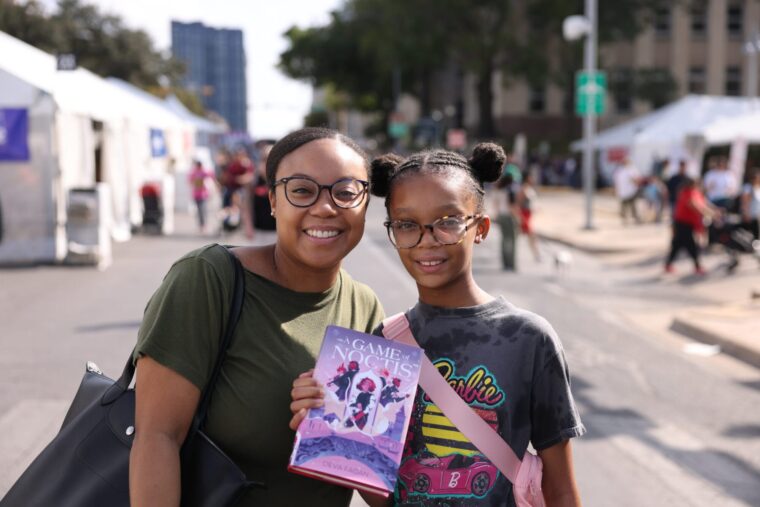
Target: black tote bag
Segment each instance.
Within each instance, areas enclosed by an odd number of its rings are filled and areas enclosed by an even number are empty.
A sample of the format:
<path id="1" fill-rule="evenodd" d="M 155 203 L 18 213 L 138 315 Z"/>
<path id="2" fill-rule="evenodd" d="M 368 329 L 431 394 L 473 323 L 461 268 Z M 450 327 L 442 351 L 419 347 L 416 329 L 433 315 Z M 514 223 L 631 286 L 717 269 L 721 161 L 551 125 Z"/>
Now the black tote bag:
<path id="1" fill-rule="evenodd" d="M 83 379 L 58 434 L 25 471 L 0 502 L 0 507 L 129 507 L 129 455 L 134 434 L 135 392 L 129 388 L 135 369 L 130 355 L 120 378 L 116 382 L 102 374 L 93 363 L 88 363 Z M 181 451 L 182 507 L 222 507 L 234 505 L 248 488 L 264 485 L 248 480 L 236 464 L 203 433 L 202 429 L 213 389 L 242 308 L 244 280 L 240 261 L 227 250 L 235 268 L 234 296 L 228 323 L 212 375 L 199 401 L 199 406 Z"/>

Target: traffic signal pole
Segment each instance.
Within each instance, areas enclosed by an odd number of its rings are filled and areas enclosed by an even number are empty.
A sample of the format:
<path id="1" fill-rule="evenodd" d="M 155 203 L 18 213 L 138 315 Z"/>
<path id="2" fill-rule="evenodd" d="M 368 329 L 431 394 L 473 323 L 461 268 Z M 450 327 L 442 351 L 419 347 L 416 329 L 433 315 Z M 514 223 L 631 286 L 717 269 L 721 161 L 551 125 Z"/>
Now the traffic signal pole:
<path id="1" fill-rule="evenodd" d="M 590 230 L 594 228 L 594 212 L 593 207 L 595 182 L 594 173 L 594 137 L 596 133 L 596 118 L 594 108 L 594 94 L 586 93 L 586 113 L 583 117 L 583 188 L 586 195 L 586 224 L 584 229 Z M 589 30 L 586 36 L 583 58 L 585 62 L 587 76 L 593 76 L 596 71 L 596 29 L 597 25 L 596 14 L 596 0 L 586 0 L 586 17 L 589 23 Z"/>
<path id="2" fill-rule="evenodd" d="M 588 92 L 585 96 L 586 104 L 586 113 L 583 118 L 583 130 L 584 144 L 582 166 L 583 183 L 584 187 L 586 210 L 586 219 L 584 229 L 589 230 L 593 229 L 593 196 L 595 187 L 594 166 L 593 162 L 594 152 L 593 144 L 596 130 L 596 115 L 594 105 L 594 94 Z M 585 0 L 585 16 L 589 23 L 589 29 L 585 39 L 584 56 L 585 70 L 588 76 L 593 76 L 596 71 L 597 33 L 597 0 Z"/>

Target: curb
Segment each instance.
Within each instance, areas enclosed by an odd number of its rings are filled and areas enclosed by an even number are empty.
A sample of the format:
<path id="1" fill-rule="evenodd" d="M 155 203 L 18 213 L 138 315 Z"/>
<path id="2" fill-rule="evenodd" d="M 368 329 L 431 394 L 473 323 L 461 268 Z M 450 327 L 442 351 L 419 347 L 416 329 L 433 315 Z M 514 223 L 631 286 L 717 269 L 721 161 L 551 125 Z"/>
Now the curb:
<path id="1" fill-rule="evenodd" d="M 670 330 L 676 332 L 700 342 L 713 345 L 718 344 L 723 352 L 760 369 L 760 350 L 758 350 L 741 345 L 730 339 L 717 333 L 707 331 L 686 321 L 679 317 L 675 317 L 671 323 Z"/>

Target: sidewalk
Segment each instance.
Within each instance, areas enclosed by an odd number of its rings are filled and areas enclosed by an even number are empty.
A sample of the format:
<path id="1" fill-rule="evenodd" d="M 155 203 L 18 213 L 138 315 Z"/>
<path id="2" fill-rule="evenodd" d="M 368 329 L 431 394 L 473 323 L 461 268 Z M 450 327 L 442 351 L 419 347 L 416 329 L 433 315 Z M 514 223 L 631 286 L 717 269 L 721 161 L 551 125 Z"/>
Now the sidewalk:
<path id="1" fill-rule="evenodd" d="M 620 218 L 618 200 L 609 192 L 595 193 L 593 200 L 593 230 L 585 230 L 585 198 L 581 192 L 567 189 L 543 188 L 540 192 L 534 219 L 534 228 L 539 236 L 603 258 L 608 263 L 629 266 L 648 266 L 654 279 L 666 283 L 682 283 L 685 278 L 677 279 L 677 275 L 661 276 L 662 262 L 669 248 L 670 230 L 666 217 L 661 224 L 648 223 L 623 225 Z M 741 265 L 732 276 L 725 273 L 723 253 L 703 256 L 708 275 L 701 279 L 690 276 L 684 288 L 712 302 L 710 305 L 675 310 L 669 317 L 669 329 L 705 343 L 720 345 L 722 351 L 760 368 L 760 270 L 756 261 L 744 255 Z M 676 262 L 677 269 L 682 270 L 682 276 L 692 268 L 686 259 Z"/>

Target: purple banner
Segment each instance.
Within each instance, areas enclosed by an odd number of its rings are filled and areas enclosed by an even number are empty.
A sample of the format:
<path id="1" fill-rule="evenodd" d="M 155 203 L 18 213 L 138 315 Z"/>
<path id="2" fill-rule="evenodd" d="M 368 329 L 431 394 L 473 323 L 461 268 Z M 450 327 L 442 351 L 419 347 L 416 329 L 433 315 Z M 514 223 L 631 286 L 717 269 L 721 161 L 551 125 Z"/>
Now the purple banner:
<path id="1" fill-rule="evenodd" d="M 0 108 L 0 161 L 29 161 L 28 136 L 28 114 L 26 109 L 22 109 Z"/>

